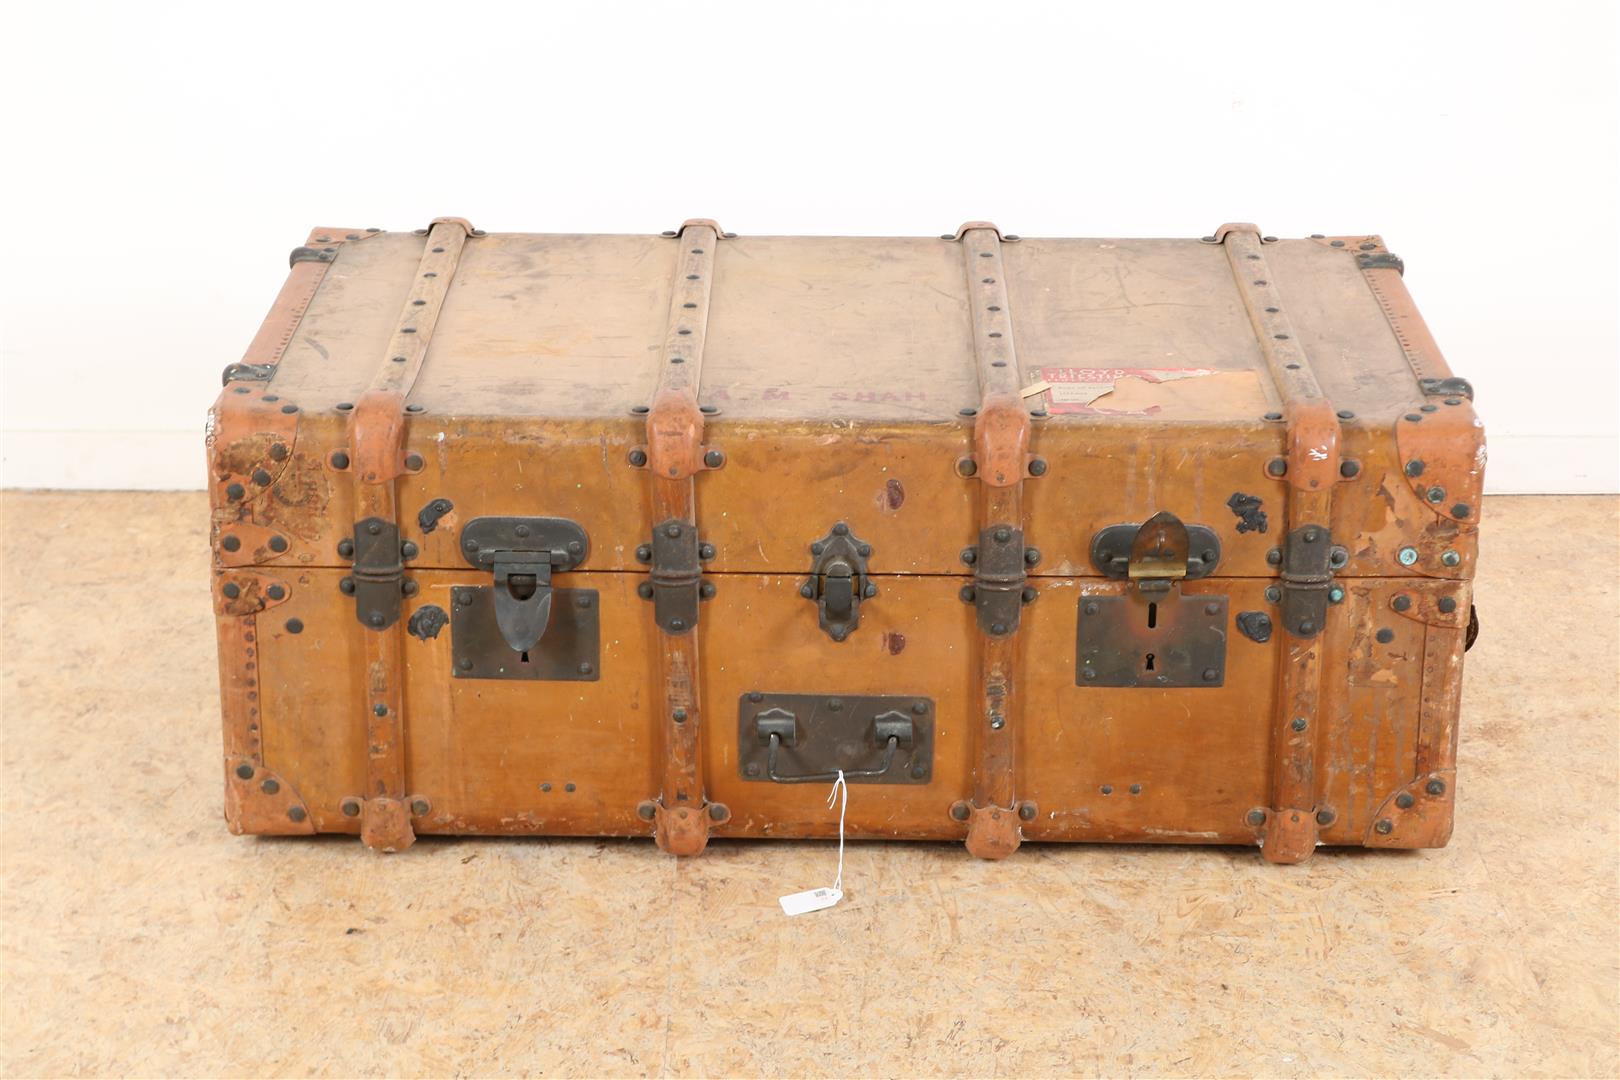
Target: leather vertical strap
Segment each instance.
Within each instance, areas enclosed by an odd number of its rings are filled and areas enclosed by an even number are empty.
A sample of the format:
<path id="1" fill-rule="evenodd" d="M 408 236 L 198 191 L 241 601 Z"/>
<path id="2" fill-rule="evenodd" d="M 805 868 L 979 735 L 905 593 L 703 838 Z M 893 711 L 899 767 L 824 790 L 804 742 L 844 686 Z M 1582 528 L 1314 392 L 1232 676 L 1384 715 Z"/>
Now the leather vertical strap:
<path id="1" fill-rule="evenodd" d="M 1211 240 L 1222 245 L 1272 378 L 1281 398 L 1286 429 L 1285 455 L 1266 464 L 1266 476 L 1286 484 L 1286 536 L 1280 548 L 1280 658 L 1271 752 L 1270 807 L 1251 809 L 1248 819 L 1267 861 L 1286 863 L 1301 862 L 1312 854 L 1318 839 L 1316 761 L 1323 708 L 1321 675 L 1324 625 L 1330 605 L 1331 571 L 1344 560 L 1334 549 L 1330 532 L 1332 489 L 1340 479 L 1340 422 L 1313 372 L 1288 317 L 1264 255 L 1262 236 L 1253 224 L 1227 224 Z"/>
<path id="2" fill-rule="evenodd" d="M 701 581 L 700 563 L 713 552 L 700 542 L 695 507 L 695 474 L 724 465 L 724 453 L 704 444 L 704 414 L 697 400 L 718 243 L 722 234 L 716 222 L 695 219 L 684 224 L 675 237 L 677 252 L 669 312 L 659 363 L 658 383 L 646 419 L 647 445 L 632 452 L 632 464 L 644 464 L 650 473 L 654 534 L 643 550 L 652 569 L 640 592 L 653 602 L 658 643 L 660 722 L 665 749 L 659 797 L 640 804 L 640 815 L 652 821 L 659 848 L 676 855 L 696 855 L 706 847 L 711 826 L 729 821 L 729 809 L 706 799 L 700 744 L 702 716 L 697 633 L 700 603 L 713 589 Z"/>
<path id="3" fill-rule="evenodd" d="M 974 735 L 976 763 L 972 802 L 954 804 L 951 816 L 967 823 L 966 848 L 977 857 L 999 859 L 1011 854 L 1021 843 L 1020 815 L 1033 816 L 1033 804 L 1018 803 L 1016 745 L 1020 711 L 1017 676 L 1018 633 L 1021 607 L 1035 596 L 1026 586 L 1025 570 L 1035 551 L 1024 546 L 1022 488 L 1024 477 L 1045 472 L 1029 452 L 1032 423 L 1021 396 L 1022 382 L 1016 355 L 999 230 L 989 223 L 971 222 L 958 230 L 966 275 L 981 400 L 974 419 L 974 454 L 959 463 L 958 472 L 977 480 L 979 542 L 973 550 L 974 583 L 964 596 L 975 604 L 980 646 L 975 695 Z"/>
<path id="4" fill-rule="evenodd" d="M 356 493 L 355 570 L 350 581 L 365 639 L 366 785 L 361 804 L 361 836 L 367 846 L 380 851 L 400 851 L 414 843 L 411 801 L 406 792 L 401 595 L 413 585 L 403 578 L 396 499 L 397 477 L 421 469 L 421 463 L 405 459 L 406 399 L 423 366 L 430 340 L 472 226 L 463 219 L 437 219 L 428 231 L 424 253 L 378 372 L 351 412 L 349 439 Z"/>

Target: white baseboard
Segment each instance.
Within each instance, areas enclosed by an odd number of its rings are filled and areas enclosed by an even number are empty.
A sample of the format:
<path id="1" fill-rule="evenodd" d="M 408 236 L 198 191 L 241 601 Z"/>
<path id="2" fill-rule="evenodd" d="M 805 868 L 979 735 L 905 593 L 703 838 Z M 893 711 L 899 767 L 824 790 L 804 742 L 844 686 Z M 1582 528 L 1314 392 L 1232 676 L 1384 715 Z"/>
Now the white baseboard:
<path id="1" fill-rule="evenodd" d="M 0 487 L 13 488 L 112 490 L 201 490 L 207 483 L 205 436 L 201 421 L 193 431 L 57 431 L 19 430 L 0 432 Z"/>
<path id="2" fill-rule="evenodd" d="M 115 490 L 201 490 L 206 479 L 202 424 L 195 431 L 7 431 L 0 434 L 0 486 L 11 488 Z M 1620 494 L 1620 436 L 1509 435 L 1488 436 L 1487 494 Z"/>

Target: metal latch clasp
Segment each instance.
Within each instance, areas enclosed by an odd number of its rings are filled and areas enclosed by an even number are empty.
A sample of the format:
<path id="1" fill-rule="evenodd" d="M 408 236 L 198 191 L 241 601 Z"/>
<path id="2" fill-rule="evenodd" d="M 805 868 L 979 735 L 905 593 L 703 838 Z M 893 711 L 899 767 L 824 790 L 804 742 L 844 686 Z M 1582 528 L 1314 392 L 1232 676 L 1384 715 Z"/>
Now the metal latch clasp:
<path id="1" fill-rule="evenodd" d="M 871 546 L 855 537 L 844 522 L 837 522 L 826 537 L 813 543 L 810 548 L 814 561 L 808 577 L 800 588 L 800 595 L 817 603 L 818 625 L 836 642 L 842 642 L 860 623 L 860 601 L 877 596 L 877 586 L 868 577 L 867 560 L 872 552 Z"/>
<path id="2" fill-rule="evenodd" d="M 552 573 L 571 570 L 583 561 L 588 551 L 588 537 L 581 525 L 563 518 L 481 517 L 468 522 L 461 533 L 461 551 L 468 564 L 493 573 L 496 624 L 505 642 L 515 651 L 525 653 L 541 640 L 550 621 L 553 596 Z"/>

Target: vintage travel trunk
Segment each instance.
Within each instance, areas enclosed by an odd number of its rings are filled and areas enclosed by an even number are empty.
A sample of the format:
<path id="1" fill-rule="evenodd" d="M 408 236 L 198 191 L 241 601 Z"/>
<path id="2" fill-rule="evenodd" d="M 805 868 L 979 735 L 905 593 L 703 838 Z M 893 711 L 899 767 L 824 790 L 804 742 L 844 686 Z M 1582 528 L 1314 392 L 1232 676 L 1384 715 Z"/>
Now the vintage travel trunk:
<path id="1" fill-rule="evenodd" d="M 1277 863 L 1301 861 L 1318 845 L 1443 846 L 1452 830 L 1460 685 L 1470 620 L 1485 446 L 1468 383 L 1450 372 L 1403 285 L 1401 262 L 1374 236 L 1275 239 L 1239 223 L 1198 240 L 1020 239 L 978 221 L 940 238 L 749 237 L 698 219 L 664 235 L 490 235 L 454 218 L 412 233 L 319 228 L 292 254 L 290 278 L 209 416 L 208 441 L 228 825 L 237 833 L 348 832 L 387 852 L 428 834 L 645 835 L 676 855 L 701 852 L 710 838 L 837 836 L 827 788 L 840 769 L 851 785 L 846 828 L 852 837 L 960 839 L 975 856 L 1004 857 L 1026 840 L 1247 844 Z"/>

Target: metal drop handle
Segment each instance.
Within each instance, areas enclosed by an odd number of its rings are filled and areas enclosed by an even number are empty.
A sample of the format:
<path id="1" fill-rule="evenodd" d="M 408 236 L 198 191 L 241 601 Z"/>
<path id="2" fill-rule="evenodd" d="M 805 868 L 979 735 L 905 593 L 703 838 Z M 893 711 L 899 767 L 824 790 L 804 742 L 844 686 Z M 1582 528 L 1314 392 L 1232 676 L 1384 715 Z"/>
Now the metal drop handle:
<path id="1" fill-rule="evenodd" d="M 770 780 L 781 783 L 829 782 L 838 778 L 840 772 L 836 771 L 797 775 L 780 775 L 777 770 L 778 750 L 781 744 L 781 736 L 775 732 L 769 734 L 769 745 L 767 761 L 767 772 Z M 845 770 L 841 773 L 845 779 L 872 777 L 885 775 L 892 764 L 899 742 L 899 735 L 890 735 L 887 740 L 885 754 L 880 767 L 862 770 Z"/>

